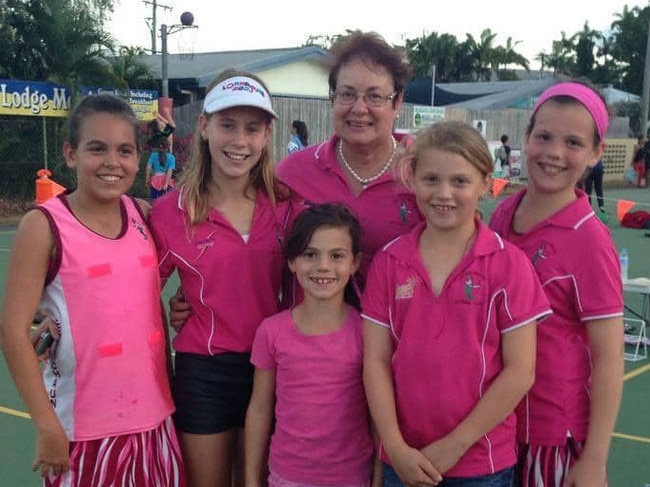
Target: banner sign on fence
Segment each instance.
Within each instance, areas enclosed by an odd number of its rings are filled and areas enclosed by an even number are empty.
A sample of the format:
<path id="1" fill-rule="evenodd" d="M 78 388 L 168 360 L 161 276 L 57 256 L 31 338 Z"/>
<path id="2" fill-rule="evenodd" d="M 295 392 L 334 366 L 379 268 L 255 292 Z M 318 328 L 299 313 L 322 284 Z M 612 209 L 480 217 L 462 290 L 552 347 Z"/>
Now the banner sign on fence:
<path id="1" fill-rule="evenodd" d="M 0 80 L 0 115 L 14 115 L 48 117 L 66 117 L 70 106 L 70 93 L 67 87 L 50 83 L 18 81 L 14 80 Z"/>
<path id="2" fill-rule="evenodd" d="M 66 117 L 71 107 L 71 91 L 66 86 L 43 82 L 21 81 L 0 79 L 0 115 L 12 115 L 46 117 Z M 139 120 L 147 121 L 155 118 L 154 114 L 158 109 L 158 95 L 157 91 L 141 90 L 121 90 L 91 87 L 82 87 L 81 92 L 83 96 L 101 92 L 108 92 L 121 97 L 129 102 Z"/>
<path id="3" fill-rule="evenodd" d="M 126 100 L 131 106 L 137 118 L 144 121 L 154 120 L 155 116 L 154 114 L 158 109 L 158 92 L 147 90 L 121 90 L 110 88 L 82 87 L 81 92 L 83 96 L 104 92 L 113 94 Z"/>
<path id="4" fill-rule="evenodd" d="M 439 121 L 444 120 L 445 116 L 445 107 L 416 106 L 413 107 L 413 119 L 412 124 L 415 129 L 421 129 Z"/>

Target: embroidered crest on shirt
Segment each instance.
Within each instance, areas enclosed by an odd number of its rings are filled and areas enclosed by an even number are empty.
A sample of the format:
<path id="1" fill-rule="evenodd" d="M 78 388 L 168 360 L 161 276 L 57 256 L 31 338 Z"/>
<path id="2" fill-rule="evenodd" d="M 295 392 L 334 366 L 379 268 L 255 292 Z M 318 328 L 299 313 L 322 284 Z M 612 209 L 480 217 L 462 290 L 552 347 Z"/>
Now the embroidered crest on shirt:
<path id="1" fill-rule="evenodd" d="M 546 244 L 542 242 L 538 248 L 533 256 L 531 260 L 534 267 L 536 267 L 537 263 L 541 260 L 545 260 L 547 258 L 546 251 Z"/>
<path id="2" fill-rule="evenodd" d="M 468 300 L 473 301 L 474 299 L 473 293 L 474 289 L 476 289 L 480 288 L 480 285 L 474 283 L 471 276 L 469 275 L 468 275 L 465 281 L 464 290 L 465 295 Z"/>
<path id="3" fill-rule="evenodd" d="M 199 251 L 199 256 L 198 254 L 197 259 L 201 258 L 205 252 L 213 247 L 215 240 L 214 235 L 217 231 L 213 231 L 204 238 L 200 239 L 196 242 L 196 246 Z"/>
<path id="4" fill-rule="evenodd" d="M 140 233 L 144 240 L 148 240 L 148 236 L 144 225 L 136 220 L 132 216 L 131 220 L 132 226 Z"/>
<path id="5" fill-rule="evenodd" d="M 406 299 L 410 299 L 414 296 L 414 291 L 418 281 L 418 278 L 412 276 L 407 279 L 406 283 L 396 286 L 395 291 L 395 300 Z"/>
<path id="6" fill-rule="evenodd" d="M 408 217 L 413 211 L 413 210 L 409 208 L 406 201 L 402 201 L 400 205 L 399 211 L 400 213 L 400 219 L 403 223 L 407 223 L 408 221 Z"/>

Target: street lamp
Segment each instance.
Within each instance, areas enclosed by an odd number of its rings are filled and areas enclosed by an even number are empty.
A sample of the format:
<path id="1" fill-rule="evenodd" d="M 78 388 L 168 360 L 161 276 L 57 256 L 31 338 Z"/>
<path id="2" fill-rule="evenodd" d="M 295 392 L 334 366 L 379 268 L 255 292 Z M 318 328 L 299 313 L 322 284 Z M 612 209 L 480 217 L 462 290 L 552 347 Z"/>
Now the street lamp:
<path id="1" fill-rule="evenodd" d="M 193 25 L 194 17 L 191 12 L 184 12 L 180 17 L 181 24 L 173 24 L 168 26 L 167 24 L 161 24 L 160 30 L 161 38 L 161 46 L 162 70 L 161 74 L 162 88 L 162 97 L 168 98 L 169 93 L 168 70 L 168 61 L 167 38 L 170 35 L 188 28 L 196 28 L 199 26 Z"/>

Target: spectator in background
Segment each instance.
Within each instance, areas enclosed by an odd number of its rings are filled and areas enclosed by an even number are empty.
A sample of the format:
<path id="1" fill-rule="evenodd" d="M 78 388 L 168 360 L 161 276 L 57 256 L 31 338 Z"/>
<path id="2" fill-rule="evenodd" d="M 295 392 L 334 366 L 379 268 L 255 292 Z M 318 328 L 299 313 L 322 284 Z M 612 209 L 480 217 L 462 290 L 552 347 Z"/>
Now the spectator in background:
<path id="1" fill-rule="evenodd" d="M 306 125 L 304 121 L 299 120 L 295 120 L 292 122 L 291 133 L 291 139 L 288 145 L 288 153 L 291 153 L 300 150 L 304 149 L 308 144 L 308 130 Z"/>
<path id="2" fill-rule="evenodd" d="M 168 138 L 159 138 L 157 145 L 149 157 L 146 169 L 146 184 L 150 189 L 150 193 L 151 201 L 155 199 L 174 188 L 173 172 L 176 167 L 176 163 L 175 156 L 171 153 Z"/>
<path id="3" fill-rule="evenodd" d="M 149 122 L 146 144 L 152 150 L 159 146 L 160 139 L 167 139 L 169 148 L 170 152 L 173 145 L 171 135 L 175 130 L 175 124 L 171 113 L 169 109 L 165 109 L 165 113 L 154 112 L 155 119 Z"/>
<path id="4" fill-rule="evenodd" d="M 606 213 L 604 206 L 603 181 L 604 171 L 604 164 L 602 158 L 591 168 L 589 168 L 584 182 L 584 190 L 587 194 L 590 205 L 591 203 L 591 197 L 592 189 L 595 189 L 600 213 Z"/>
<path id="5" fill-rule="evenodd" d="M 510 161 L 511 147 L 507 143 L 509 139 L 508 135 L 504 134 L 500 138 L 502 145 L 497 149 L 496 156 L 497 159 L 500 163 L 502 175 L 505 177 L 510 177 Z"/>
<path id="6" fill-rule="evenodd" d="M 646 151 L 644 147 L 647 139 L 643 136 L 638 136 L 638 143 L 634 146 L 633 153 L 633 158 L 632 165 L 637 175 L 637 187 L 646 187 L 646 172 L 645 159 Z"/>

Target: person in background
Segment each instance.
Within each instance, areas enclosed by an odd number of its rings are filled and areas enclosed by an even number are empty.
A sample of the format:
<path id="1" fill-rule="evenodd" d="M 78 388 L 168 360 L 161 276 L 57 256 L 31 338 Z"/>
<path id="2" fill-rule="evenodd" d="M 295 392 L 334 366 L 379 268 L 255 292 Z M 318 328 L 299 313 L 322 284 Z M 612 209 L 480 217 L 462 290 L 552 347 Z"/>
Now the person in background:
<path id="1" fill-rule="evenodd" d="M 284 255 L 304 292 L 304 300 L 295 307 L 263 321 L 256 334 L 251 359 L 256 367 L 253 392 L 246 419 L 246 486 L 250 487 L 266 485 L 268 469 L 268 486 L 273 487 L 289 485 L 313 486 L 317 485 L 367 487 L 371 478 L 373 449 L 368 413 L 362 378 L 363 351 L 360 313 L 351 303 L 346 303 L 345 295 L 355 297 L 351 279 L 360 264 L 359 241 L 361 230 L 359 223 L 342 204 L 321 204 L 306 209 L 296 219 L 284 244 Z"/>
<path id="2" fill-rule="evenodd" d="M 634 146 L 633 151 L 632 167 L 633 167 L 637 175 L 637 185 L 639 188 L 647 186 L 646 179 L 645 156 L 645 144 L 646 140 L 644 136 L 639 136 L 637 144 Z"/>
<path id="3" fill-rule="evenodd" d="M 28 409 L 36 431 L 36 453 L 32 468 L 41 472 L 44 487 L 109 487 L 120 485 L 184 487 L 185 481 L 182 459 L 171 417 L 174 408 L 169 386 L 166 351 L 167 331 L 161 311 L 160 286 L 154 242 L 146 223 L 149 204 L 124 195 L 133 185 L 139 164 L 139 125 L 129 104 L 106 93 L 84 97 L 69 115 L 69 132 L 63 148 L 66 164 L 77 171 L 77 188 L 49 200 L 24 216 L 17 233 L 10 258 L 0 328 L 1 345 L 12 377 Z M 37 306 L 56 324 L 55 342 L 44 365 L 42 377 L 29 333 Z"/>
<path id="4" fill-rule="evenodd" d="M 148 123 L 148 131 L 146 141 L 146 145 L 151 151 L 158 147 L 161 139 L 167 139 L 170 151 L 172 151 L 173 144 L 172 139 L 172 135 L 176 127 L 170 110 L 166 109 L 165 108 L 164 113 L 156 112 L 154 114 L 155 118 Z"/>
<path id="5" fill-rule="evenodd" d="M 461 487 L 486 486 L 511 487 L 516 459 L 516 430 L 514 409 L 534 381 L 536 321 L 551 313 L 549 303 L 526 255 L 500 237 L 477 218 L 478 200 L 487 193 L 495 163 L 484 139 L 474 128 L 462 122 L 439 122 L 418 133 L 405 163 L 405 175 L 426 220 L 407 234 L 384 246 L 373 259 L 362 300 L 364 322 L 364 379 L 370 410 L 380 436 L 385 486 L 437 485 Z"/>
<path id="6" fill-rule="evenodd" d="M 501 202 L 491 217 L 490 226 L 507 240 L 521 248 L 530 258 L 553 308 L 553 313 L 537 329 L 537 363 L 535 384 L 517 409 L 519 450 L 518 485 L 524 487 L 605 487 L 608 453 L 621 399 L 623 380 L 623 293 L 619 260 L 609 229 L 596 217 L 585 193 L 574 187 L 588 166 L 595 165 L 603 155 L 609 119 L 607 107 L 600 95 L 589 86 L 575 82 L 563 82 L 546 89 L 537 100 L 525 136 L 529 183 L 527 188 Z M 589 262 L 585 263 L 585 247 L 589 253 Z"/>
<path id="7" fill-rule="evenodd" d="M 198 118 L 190 160 L 180 180 L 178 190 L 157 199 L 152 209 L 151 225 L 158 249 L 160 274 L 165 281 L 176 269 L 186 299 L 193 312 L 185 323 L 171 323 L 177 332 L 172 344 L 176 351 L 173 395 L 177 410 L 173 418 L 180 433 L 181 445 L 189 482 L 192 487 L 206 487 L 243 485 L 244 422 L 252 388 L 254 368 L 250 362 L 250 354 L 256 330 L 264 319 L 279 312 L 283 267 L 282 246 L 285 230 L 291 221 L 293 204 L 290 192 L 276 180 L 273 171 L 272 122 L 278 118 L 272 107 L 268 89 L 258 77 L 245 71 L 228 69 L 219 74 L 208 86 L 201 113 Z"/>
<path id="8" fill-rule="evenodd" d="M 158 140 L 158 145 L 149 157 L 146 168 L 145 182 L 150 188 L 150 197 L 153 201 L 174 188 L 173 172 L 176 167 L 176 160 L 173 154 L 169 150 L 169 142 L 167 138 L 162 138 Z"/>
<path id="9" fill-rule="evenodd" d="M 511 151 L 511 147 L 507 143 L 509 139 L 508 135 L 503 134 L 500 139 L 502 144 L 497 150 L 496 157 L 499 161 L 501 166 L 501 170 L 503 177 L 508 178 L 510 177 L 511 160 L 510 157 Z"/>
<path id="10" fill-rule="evenodd" d="M 292 122 L 291 133 L 291 139 L 288 145 L 288 152 L 289 154 L 303 149 L 308 146 L 308 130 L 306 125 L 304 121 L 299 120 L 295 120 Z"/>
<path id="11" fill-rule="evenodd" d="M 588 168 L 586 176 L 584 179 L 584 190 L 587 195 L 590 206 L 591 204 L 591 195 L 594 188 L 597 198 L 598 210 L 602 215 L 607 213 L 604 206 L 603 178 L 604 176 L 604 164 L 602 158 L 592 167 Z"/>

